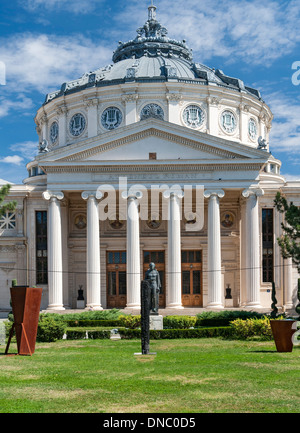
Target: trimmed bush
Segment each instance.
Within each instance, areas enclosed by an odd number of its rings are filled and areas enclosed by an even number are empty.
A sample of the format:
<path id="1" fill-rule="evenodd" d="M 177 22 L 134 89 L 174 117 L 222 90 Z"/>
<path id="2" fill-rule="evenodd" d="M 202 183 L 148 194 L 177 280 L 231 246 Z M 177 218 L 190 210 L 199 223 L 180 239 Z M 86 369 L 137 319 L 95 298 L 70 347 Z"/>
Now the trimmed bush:
<path id="1" fill-rule="evenodd" d="M 195 316 L 165 316 L 163 319 L 163 325 L 165 329 L 188 329 L 191 327 L 195 327 L 197 319 Z"/>
<path id="2" fill-rule="evenodd" d="M 49 317 L 41 317 L 38 324 L 37 335 L 37 341 L 42 342 L 53 342 L 58 340 L 62 338 L 65 332 L 66 327 L 65 323 L 61 321 L 57 321 Z"/>
<path id="3" fill-rule="evenodd" d="M 211 327 L 209 328 L 181 329 L 172 329 L 154 330 L 150 330 L 150 339 L 170 339 L 193 338 L 199 338 L 222 337 L 229 337 L 232 331 L 230 327 L 217 327 L 215 328 Z M 141 331 L 138 329 L 120 329 L 119 332 L 122 338 L 129 339 L 135 339 L 141 337 Z"/>
<path id="4" fill-rule="evenodd" d="M 244 320 L 242 319 L 237 319 L 231 322 L 232 336 L 233 338 L 238 339 L 245 340 L 258 337 L 263 340 L 272 340 L 273 338 L 270 322 L 270 319 L 265 316 L 260 319 L 256 318 L 252 318 Z"/>
<path id="5" fill-rule="evenodd" d="M 120 326 L 132 329 L 135 329 L 141 326 L 141 315 L 121 315 L 119 318 L 119 324 Z"/>
<path id="6" fill-rule="evenodd" d="M 119 319 L 116 320 L 67 320 L 63 321 L 67 324 L 68 327 L 117 327 L 121 324 Z"/>

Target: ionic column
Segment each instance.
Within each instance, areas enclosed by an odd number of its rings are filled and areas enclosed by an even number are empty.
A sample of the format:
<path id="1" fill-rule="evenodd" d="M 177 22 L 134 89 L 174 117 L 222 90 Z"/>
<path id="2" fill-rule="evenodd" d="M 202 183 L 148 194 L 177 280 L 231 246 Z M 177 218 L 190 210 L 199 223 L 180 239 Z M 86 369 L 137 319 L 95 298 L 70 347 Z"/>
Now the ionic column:
<path id="1" fill-rule="evenodd" d="M 86 278 L 87 284 L 87 298 L 86 309 L 101 310 L 103 309 L 101 305 L 101 293 L 100 270 L 100 238 L 99 221 L 98 204 L 97 199 L 101 199 L 102 195 L 100 192 L 94 193 L 84 191 L 81 195 L 84 200 L 87 200 L 87 250 L 86 261 L 87 265 L 86 270 L 87 274 Z"/>
<path id="2" fill-rule="evenodd" d="M 223 198 L 225 194 L 223 190 L 208 190 L 204 192 L 204 197 L 209 199 L 208 206 L 208 301 L 207 308 L 224 308 L 223 302 L 224 288 L 222 282 L 221 255 L 221 243 L 220 220 L 220 213 L 219 198 Z"/>
<path id="3" fill-rule="evenodd" d="M 47 309 L 52 310 L 64 310 L 63 303 L 63 276 L 62 253 L 62 235 L 61 212 L 60 200 L 64 199 L 64 195 L 62 192 L 52 193 L 46 190 L 43 194 L 43 198 L 49 201 L 48 216 L 48 293 L 49 301 Z"/>
<path id="4" fill-rule="evenodd" d="M 139 209 L 138 211 L 139 201 L 142 197 L 142 191 L 136 191 L 135 193 L 127 195 L 126 191 L 122 193 L 122 198 L 127 199 L 127 266 L 126 264 L 127 301 L 126 308 L 136 309 L 140 309 L 141 305 L 140 290 L 141 281 L 140 268 L 140 245 L 139 222 Z"/>
<path id="5" fill-rule="evenodd" d="M 98 131 L 97 130 L 98 102 L 99 102 L 97 98 L 92 98 L 85 101 L 85 106 L 87 110 L 88 122 L 88 138 L 96 136 Z"/>
<path id="6" fill-rule="evenodd" d="M 137 113 L 136 110 L 136 106 L 138 98 L 138 95 L 135 93 L 128 93 L 130 94 L 126 94 L 122 95 L 122 100 L 125 105 L 125 124 L 128 125 L 136 122 Z"/>
<path id="7" fill-rule="evenodd" d="M 168 287 L 166 303 L 166 307 L 178 309 L 184 308 L 182 305 L 182 298 L 181 253 L 181 205 L 180 201 L 183 197 L 183 193 L 182 190 L 174 192 L 167 191 L 163 194 L 164 198 L 169 198 L 168 209 L 169 209 L 168 216 L 169 217 L 168 224 Z"/>
<path id="8" fill-rule="evenodd" d="M 260 274 L 261 265 L 260 246 L 259 223 L 259 210 L 257 197 L 264 195 L 264 190 L 257 188 L 244 190 L 242 194 L 246 199 L 246 220 L 247 234 L 246 257 L 246 271 L 247 279 L 246 277 L 247 294 L 246 307 L 257 308 L 261 307 L 260 302 Z"/>

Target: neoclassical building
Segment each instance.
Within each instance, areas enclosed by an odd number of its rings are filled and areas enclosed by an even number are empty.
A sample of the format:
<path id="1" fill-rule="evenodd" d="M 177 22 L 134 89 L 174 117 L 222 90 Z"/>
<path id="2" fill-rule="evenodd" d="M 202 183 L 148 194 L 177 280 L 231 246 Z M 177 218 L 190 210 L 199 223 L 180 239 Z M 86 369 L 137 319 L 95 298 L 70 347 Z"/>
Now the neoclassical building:
<path id="1" fill-rule="evenodd" d="M 28 176 L 21 185 L 13 185 L 8 199 L 15 199 L 18 204 L 16 211 L 3 217 L 0 222 L 0 311 L 9 310 L 11 280 L 16 278 L 19 285 L 35 285 L 43 288 L 42 309 L 57 310 L 67 309 L 140 308 L 140 284 L 150 262 L 154 262 L 161 278 L 160 308 L 182 309 L 186 307 L 225 308 L 269 308 L 271 304 L 271 287 L 274 280 L 278 305 L 288 310 L 296 304 L 296 289 L 298 274 L 290 259 L 282 260 L 276 239 L 281 235 L 282 215 L 274 209 L 274 198 L 278 189 L 295 204 L 300 205 L 300 182 L 289 182 L 280 174 L 281 162 L 270 153 L 269 136 L 273 115 L 258 90 L 248 87 L 242 80 L 228 76 L 219 69 L 213 69 L 195 61 L 186 43 L 169 38 L 167 30 L 156 20 L 156 6 L 149 6 L 146 24 L 137 30 L 137 36 L 128 42 L 120 42 L 112 58 L 112 64 L 85 74 L 80 78 L 62 85 L 59 90 L 47 95 L 35 118 L 40 143 L 37 156 L 27 166 Z"/>

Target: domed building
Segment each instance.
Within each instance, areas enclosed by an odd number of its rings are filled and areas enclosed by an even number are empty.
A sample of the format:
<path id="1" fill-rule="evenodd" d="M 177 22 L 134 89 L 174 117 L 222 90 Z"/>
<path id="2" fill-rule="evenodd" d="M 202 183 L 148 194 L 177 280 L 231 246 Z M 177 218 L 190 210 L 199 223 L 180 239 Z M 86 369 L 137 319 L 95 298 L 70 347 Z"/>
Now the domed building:
<path id="1" fill-rule="evenodd" d="M 185 41 L 173 40 L 156 18 L 156 6 L 148 7 L 148 19 L 135 38 L 126 43 L 120 42 L 112 57 L 112 64 L 84 74 L 81 78 L 62 84 L 60 89 L 47 95 L 35 118 L 39 140 L 39 154 L 27 165 L 28 176 L 23 185 L 14 185 L 9 196 L 18 202 L 17 212 L 1 219 L 0 258 L 3 266 L 1 272 L 0 309 L 9 309 L 9 288 L 12 278 L 16 278 L 19 285 L 35 285 L 43 288 L 42 310 L 121 308 L 140 310 L 140 286 L 150 263 L 154 262 L 160 276 L 161 285 L 159 299 L 159 308 L 270 308 L 272 280 L 276 283 L 277 304 L 284 309 L 292 309 L 296 302 L 297 271 L 290 260 L 282 260 L 276 239 L 281 235 L 282 215 L 275 210 L 273 200 L 278 189 L 300 206 L 300 186 L 286 181 L 280 174 L 281 162 L 269 152 L 269 137 L 273 116 L 259 91 L 248 86 L 240 79 L 227 76 L 224 72 L 196 62 Z"/>

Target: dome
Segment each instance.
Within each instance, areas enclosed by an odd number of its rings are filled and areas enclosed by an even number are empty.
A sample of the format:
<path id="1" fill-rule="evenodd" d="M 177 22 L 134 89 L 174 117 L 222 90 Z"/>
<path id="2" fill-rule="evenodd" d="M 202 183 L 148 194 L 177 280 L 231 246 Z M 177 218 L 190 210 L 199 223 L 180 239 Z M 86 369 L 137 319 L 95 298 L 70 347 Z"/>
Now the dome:
<path id="1" fill-rule="evenodd" d="M 165 82 L 169 81 L 188 82 L 200 85 L 207 85 L 212 84 L 248 94 L 262 100 L 259 91 L 244 85 L 242 80 L 225 75 L 221 70 L 210 68 L 200 63 L 194 62 L 192 52 L 186 44 L 185 40 L 179 41 L 167 37 L 168 31 L 156 19 L 156 7 L 152 5 L 148 8 L 148 19 L 143 27 L 138 28 L 136 38 L 125 43 L 121 42 L 112 57 L 113 64 L 98 69 L 92 72 L 86 73 L 80 78 L 63 84 L 60 90 L 50 93 L 46 96 L 45 104 L 61 96 L 83 90 L 90 87 L 98 87 L 114 85 L 129 82 L 149 82 L 158 81 Z"/>

